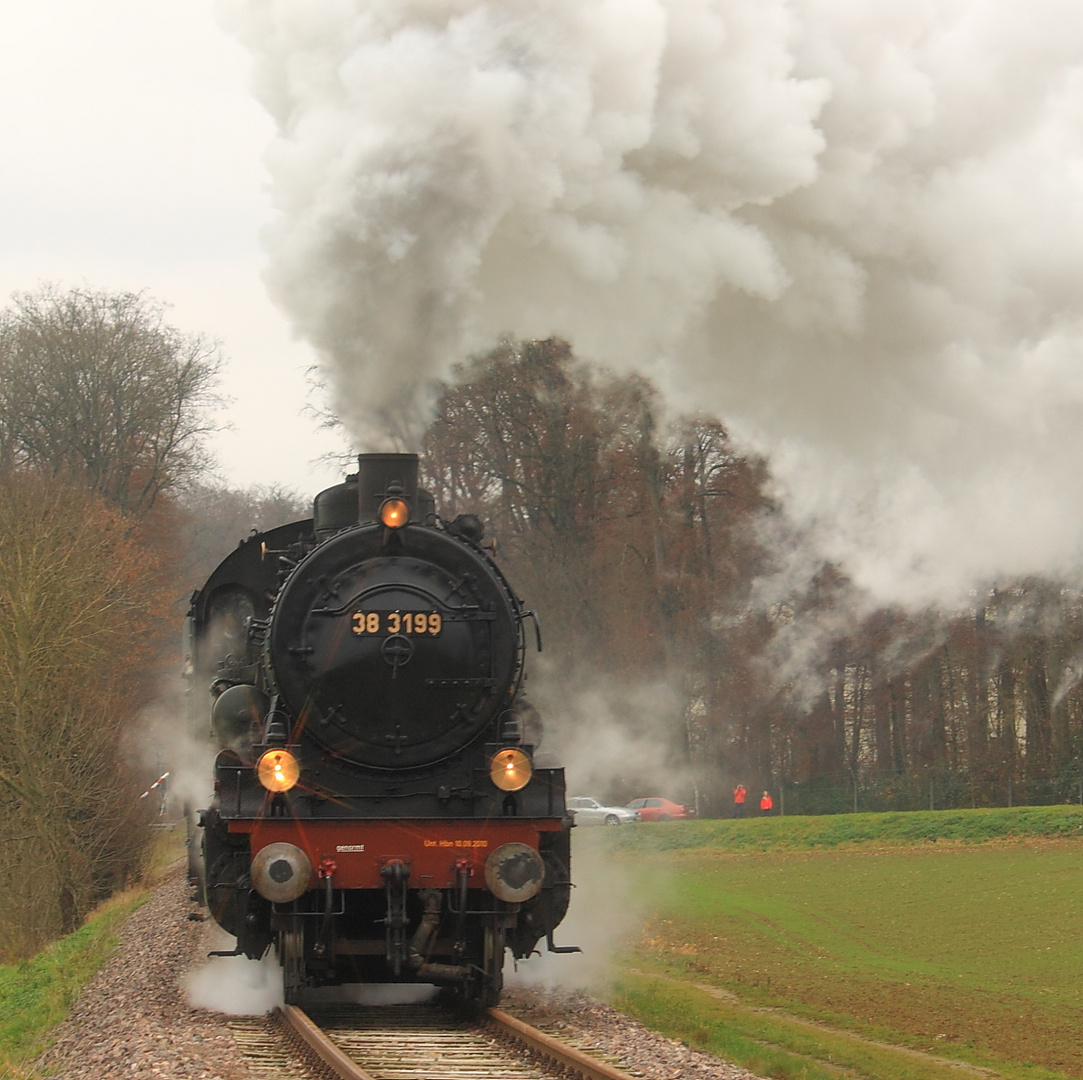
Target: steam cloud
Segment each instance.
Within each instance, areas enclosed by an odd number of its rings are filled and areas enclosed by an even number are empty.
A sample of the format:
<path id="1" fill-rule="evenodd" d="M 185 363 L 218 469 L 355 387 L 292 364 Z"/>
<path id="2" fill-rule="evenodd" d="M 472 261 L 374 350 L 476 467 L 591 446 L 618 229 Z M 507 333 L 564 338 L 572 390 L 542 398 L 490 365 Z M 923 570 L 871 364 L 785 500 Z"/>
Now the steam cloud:
<path id="1" fill-rule="evenodd" d="M 538 658 L 530 691 L 545 720 L 544 733 L 537 743 L 542 755 L 554 754 L 554 763 L 567 763 L 568 794 L 585 794 L 608 800 L 615 793 L 634 791 L 634 795 L 625 794 L 622 800 L 650 792 L 691 789 L 691 779 L 687 774 L 687 756 L 677 740 L 682 724 L 683 700 L 677 689 L 663 680 L 627 683 L 593 670 L 588 681 L 570 677 L 568 671 Z"/>
<path id="2" fill-rule="evenodd" d="M 921 0 L 872 5 L 860 0 L 413 0 L 226 0 L 222 18 L 253 50 L 257 92 L 279 124 L 268 158 L 278 213 L 269 235 L 271 290 L 323 357 L 340 413 L 365 449 L 399 417 L 407 440 L 424 419 L 429 382 L 470 351 L 490 346 L 499 335 L 568 337 L 580 356 L 653 376 L 679 408 L 709 408 L 770 458 L 788 513 L 879 602 L 951 601 L 979 580 L 1032 572 L 1075 574 L 1081 569 L 1083 429 L 1083 153 L 1083 7 L 1068 0 Z"/>
<path id="3" fill-rule="evenodd" d="M 271 951 L 261 961 L 252 961 L 242 957 L 213 957 L 188 971 L 184 979 L 187 1000 L 193 1007 L 214 1010 L 233 1015 L 263 1015 L 283 1005 L 282 971 Z M 212 944 L 215 949 L 224 951 L 233 948 L 235 938 L 214 927 Z"/>

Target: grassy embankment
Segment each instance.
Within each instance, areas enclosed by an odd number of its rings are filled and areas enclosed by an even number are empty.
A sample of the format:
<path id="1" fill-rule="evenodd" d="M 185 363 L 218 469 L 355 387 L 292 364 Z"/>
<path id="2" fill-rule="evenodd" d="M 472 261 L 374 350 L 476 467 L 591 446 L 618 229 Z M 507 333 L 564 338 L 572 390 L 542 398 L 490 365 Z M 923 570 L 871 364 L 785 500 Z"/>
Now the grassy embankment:
<path id="1" fill-rule="evenodd" d="M 576 831 L 577 858 L 590 853 L 617 860 L 649 898 L 650 918 L 621 961 L 613 992 L 614 1003 L 672 1037 L 740 1062 L 755 1073 L 792 1080 L 859 1076 L 888 1080 L 925 1080 L 974 1075 L 1036 1080 L 1083 1076 L 1083 989 L 1083 808 L 1058 807 L 691 822 Z"/>
<path id="2" fill-rule="evenodd" d="M 103 904 L 78 931 L 56 942 L 33 958 L 16 964 L 0 965 L 0 1080 L 21 1080 L 36 1077 L 25 1065 L 47 1047 L 51 1030 L 65 1018 L 84 985 L 92 978 L 112 952 L 124 920 L 147 900 L 154 882 L 183 855 L 183 831 L 178 829 L 158 836 L 147 874 L 147 885 L 133 888 Z"/>

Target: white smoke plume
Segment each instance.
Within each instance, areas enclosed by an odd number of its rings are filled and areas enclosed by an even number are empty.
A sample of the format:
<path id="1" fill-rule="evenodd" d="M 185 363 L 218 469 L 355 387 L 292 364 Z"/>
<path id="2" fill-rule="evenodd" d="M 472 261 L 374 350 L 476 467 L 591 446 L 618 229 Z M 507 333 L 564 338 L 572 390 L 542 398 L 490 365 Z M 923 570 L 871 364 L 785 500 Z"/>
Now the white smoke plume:
<path id="1" fill-rule="evenodd" d="M 878 601 L 916 604 L 956 599 L 974 582 L 1013 573 L 1078 573 L 1081 560 L 1083 433 L 1083 6 L 1069 0 L 896 0 L 351 0 L 224 0 L 222 20 L 252 48 L 257 92 L 279 125 L 268 159 L 278 214 L 269 236 L 271 290 L 323 357 L 339 410 L 361 446 L 372 449 L 379 428 L 423 421 L 430 382 L 468 352 L 490 346 L 499 335 L 567 337 L 581 357 L 651 374 L 678 408 L 710 409 L 769 457 L 789 514 Z"/>

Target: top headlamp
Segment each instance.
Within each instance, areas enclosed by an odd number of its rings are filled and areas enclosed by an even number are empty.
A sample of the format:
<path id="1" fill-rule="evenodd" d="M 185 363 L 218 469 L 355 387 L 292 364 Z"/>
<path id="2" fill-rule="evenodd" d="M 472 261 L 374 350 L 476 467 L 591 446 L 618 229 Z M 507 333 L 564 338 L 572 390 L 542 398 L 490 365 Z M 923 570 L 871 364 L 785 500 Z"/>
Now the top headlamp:
<path id="1" fill-rule="evenodd" d="M 380 508 L 379 514 L 382 524 L 389 528 L 400 528 L 408 523 L 410 514 L 408 503 L 404 499 L 392 497 L 385 500 Z"/>

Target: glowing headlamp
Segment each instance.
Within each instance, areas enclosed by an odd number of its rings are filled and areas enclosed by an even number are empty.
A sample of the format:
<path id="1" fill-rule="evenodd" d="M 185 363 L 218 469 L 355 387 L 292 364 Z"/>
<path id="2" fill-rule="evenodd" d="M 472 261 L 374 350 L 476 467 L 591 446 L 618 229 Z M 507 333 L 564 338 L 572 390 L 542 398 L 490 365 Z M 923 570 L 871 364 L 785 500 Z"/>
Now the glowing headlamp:
<path id="1" fill-rule="evenodd" d="M 409 504 L 401 498 L 392 497 L 385 500 L 380 507 L 379 516 L 382 524 L 389 528 L 400 528 L 408 523 L 410 515 Z"/>
<path id="2" fill-rule="evenodd" d="M 257 775 L 262 786 L 270 792 L 284 792 L 294 787 L 299 780 L 300 766 L 295 756 L 285 749 L 273 749 L 265 752 L 260 758 L 257 765 Z"/>
<path id="3" fill-rule="evenodd" d="M 490 776 L 494 784 L 502 790 L 512 792 L 520 790 L 530 781 L 533 773 L 531 760 L 523 751 L 515 748 L 507 748 L 494 755 L 490 764 Z"/>

